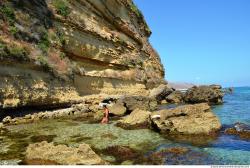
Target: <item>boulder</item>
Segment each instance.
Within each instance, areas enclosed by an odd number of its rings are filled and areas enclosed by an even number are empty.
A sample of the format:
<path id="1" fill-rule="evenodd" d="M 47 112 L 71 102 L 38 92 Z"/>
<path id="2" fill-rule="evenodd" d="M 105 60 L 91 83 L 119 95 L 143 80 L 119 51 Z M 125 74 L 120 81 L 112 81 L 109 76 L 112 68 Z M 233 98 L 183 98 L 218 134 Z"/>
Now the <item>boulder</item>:
<path id="1" fill-rule="evenodd" d="M 124 104 L 124 105 L 126 108 L 128 112 L 132 112 L 134 110 L 138 108 L 144 110 L 155 110 L 157 107 L 157 103 L 155 99 L 144 96 L 124 96 L 119 99 L 118 99 L 116 103 L 119 104 Z"/>
<path id="2" fill-rule="evenodd" d="M 127 110 L 122 103 L 118 103 L 114 104 L 108 107 L 109 111 L 110 111 L 110 113 L 116 116 L 124 116 Z"/>
<path id="3" fill-rule="evenodd" d="M 183 102 L 184 94 L 182 92 L 178 91 L 175 91 L 173 92 L 169 95 L 166 97 L 166 101 L 169 103 L 177 103 L 175 104 L 182 103 Z"/>
<path id="4" fill-rule="evenodd" d="M 192 103 L 190 104 L 201 103 L 218 104 L 224 103 L 223 102 L 223 98 L 224 94 L 222 90 L 220 85 L 212 85 L 208 86 L 195 86 L 187 90 L 187 91 L 185 94 L 185 95 L 184 99 L 186 103 Z"/>
<path id="5" fill-rule="evenodd" d="M 170 94 L 174 91 L 172 88 L 168 88 L 168 86 L 163 84 L 162 84 L 156 88 L 152 89 L 149 94 L 149 97 L 156 99 L 159 104 L 161 104 L 159 103 L 163 100 Z"/>
<path id="6" fill-rule="evenodd" d="M 59 145 L 55 146 L 53 143 L 49 143 L 45 141 L 39 143 L 31 144 L 27 147 L 25 158 L 25 163 L 27 164 L 31 163 L 42 164 L 45 162 L 49 162 L 54 164 L 67 165 L 99 165 L 108 164 L 100 158 L 90 147 L 88 144 L 80 144 L 78 148 L 74 148 L 68 147 L 65 145 Z"/>
<path id="7" fill-rule="evenodd" d="M 9 116 L 7 116 L 2 120 L 3 124 L 8 124 L 12 122 L 12 118 Z"/>
<path id="8" fill-rule="evenodd" d="M 242 139 L 246 140 L 250 140 L 250 126 L 243 123 L 235 123 L 233 127 L 231 128 L 229 128 L 224 131 L 226 133 L 224 134 L 235 135 L 241 138 Z"/>
<path id="9" fill-rule="evenodd" d="M 212 134 L 219 130 L 221 126 L 219 119 L 215 116 L 211 110 L 209 105 L 205 103 L 200 103 L 202 104 L 189 105 L 185 105 L 181 106 L 171 109 L 166 109 L 156 112 L 152 113 L 150 117 L 152 122 L 152 127 L 158 129 L 161 133 L 166 134 L 170 134 L 193 135 L 197 135 L 201 134 L 205 135 Z"/>
<path id="10" fill-rule="evenodd" d="M 135 109 L 131 114 L 118 121 L 118 123 L 116 125 L 123 128 L 128 129 L 143 128 L 147 128 L 149 123 L 149 119 L 150 113 L 149 111 L 145 111 L 140 109 Z"/>

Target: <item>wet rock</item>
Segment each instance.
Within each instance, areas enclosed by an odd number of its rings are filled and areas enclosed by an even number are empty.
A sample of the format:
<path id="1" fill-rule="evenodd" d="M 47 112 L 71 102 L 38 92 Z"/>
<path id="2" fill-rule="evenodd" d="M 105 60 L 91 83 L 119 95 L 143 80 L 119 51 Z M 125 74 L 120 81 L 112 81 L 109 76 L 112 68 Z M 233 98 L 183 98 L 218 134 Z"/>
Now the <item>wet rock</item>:
<path id="1" fill-rule="evenodd" d="M 214 132 L 216 133 L 210 133 L 209 135 L 203 134 L 199 134 L 195 135 L 193 134 L 189 135 L 177 134 L 165 134 L 163 135 L 165 138 L 178 143 L 182 143 L 188 144 L 199 147 L 207 146 L 208 145 L 215 141 L 218 137 L 219 136 L 219 132 Z"/>
<path id="2" fill-rule="evenodd" d="M 239 136 L 242 139 L 246 140 L 250 140 L 250 126 L 243 123 L 235 123 L 233 127 L 231 128 L 229 128 L 224 131 L 225 133 L 226 134 Z"/>
<path id="3" fill-rule="evenodd" d="M 121 163 L 125 161 L 136 159 L 136 158 L 141 155 L 140 154 L 139 152 L 127 146 L 109 146 L 111 147 L 107 147 L 107 148 L 102 150 L 102 151 L 104 154 L 114 156 L 116 158 L 116 162 Z"/>
<path id="4" fill-rule="evenodd" d="M 185 105 L 170 109 L 166 109 L 156 112 L 152 113 L 150 117 L 152 122 L 152 127 L 160 131 L 161 133 L 166 134 L 175 134 L 192 135 L 203 134 L 208 135 L 213 133 L 217 131 L 221 128 L 221 125 L 219 119 L 215 116 L 211 110 L 209 105 L 205 103 L 200 103 L 202 104 L 189 105 Z"/>
<path id="5" fill-rule="evenodd" d="M 155 110 L 157 107 L 157 103 L 155 99 L 144 96 L 124 96 L 117 100 L 118 105 L 119 104 L 124 104 L 125 108 L 126 106 L 127 111 L 131 111 L 130 112 L 136 109 L 137 108 L 144 110 Z"/>
<path id="6" fill-rule="evenodd" d="M 131 114 L 118 121 L 118 123 L 116 125 L 123 128 L 128 129 L 145 128 L 147 128 L 149 124 L 149 117 L 151 113 L 148 111 L 141 110 L 139 109 L 135 109 Z"/>
<path id="7" fill-rule="evenodd" d="M 138 164 L 157 165 L 191 165 L 189 164 L 196 165 L 200 165 L 213 164 L 216 162 L 206 154 L 204 152 L 200 152 L 195 150 L 191 150 L 190 148 L 184 147 L 168 147 L 166 148 L 160 149 L 145 156 L 140 160 L 135 163 Z"/>
<path id="8" fill-rule="evenodd" d="M 182 92 L 178 91 L 175 91 L 173 92 L 169 95 L 166 97 L 166 101 L 169 103 L 177 103 L 175 104 L 182 103 L 183 102 L 184 94 Z"/>
<path id="9" fill-rule="evenodd" d="M 156 88 L 152 89 L 150 92 L 149 97 L 156 99 L 159 104 L 161 104 L 159 103 L 163 100 L 174 91 L 172 88 L 168 88 L 168 86 L 163 84 L 162 84 Z"/>
<path id="10" fill-rule="evenodd" d="M 220 85 L 211 85 L 209 86 L 198 86 L 200 87 L 195 86 L 189 89 L 188 90 L 185 94 L 185 98 L 184 99 L 186 103 L 192 103 L 190 104 L 199 103 L 204 103 L 215 104 L 219 104 L 223 103 L 223 98 L 224 94 L 222 90 Z"/>
<path id="11" fill-rule="evenodd" d="M 124 116 L 125 115 L 127 110 L 125 106 L 124 108 L 124 104 L 120 103 L 118 104 L 117 102 L 116 104 L 112 104 L 114 105 L 108 107 L 110 111 L 110 113 L 116 116 Z"/>
<path id="12" fill-rule="evenodd" d="M 68 147 L 65 145 L 60 145 L 56 146 L 52 143 L 49 143 L 45 141 L 44 141 L 40 143 L 31 144 L 27 147 L 25 159 L 26 164 L 27 163 L 32 163 L 33 159 L 37 161 L 37 164 L 42 164 L 44 163 L 39 161 L 50 161 L 58 164 L 67 165 L 102 165 L 107 163 L 101 159 L 90 147 L 89 145 L 85 144 L 80 144 L 78 148 L 74 148 Z"/>
<path id="13" fill-rule="evenodd" d="M 173 148 L 168 148 L 162 149 L 159 151 L 154 152 L 149 155 L 149 156 L 144 158 L 144 162 L 146 162 L 148 164 L 159 165 L 163 165 L 165 163 L 166 157 L 170 157 L 168 156 L 174 157 L 172 156 L 178 157 L 182 155 L 183 155 L 189 151 L 189 149 L 184 147 L 171 147 Z"/>

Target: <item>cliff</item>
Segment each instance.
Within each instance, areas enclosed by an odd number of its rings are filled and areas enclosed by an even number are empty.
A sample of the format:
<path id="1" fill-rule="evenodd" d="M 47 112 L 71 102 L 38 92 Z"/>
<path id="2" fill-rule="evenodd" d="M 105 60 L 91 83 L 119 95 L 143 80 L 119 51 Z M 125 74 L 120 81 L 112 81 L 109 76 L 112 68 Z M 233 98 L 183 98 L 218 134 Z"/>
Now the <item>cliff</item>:
<path id="1" fill-rule="evenodd" d="M 81 96 L 100 93 L 109 94 L 147 95 L 149 88 L 155 87 L 164 82 L 164 70 L 157 52 L 153 49 L 148 40 L 151 32 L 144 20 L 143 16 L 131 0 L 17 0 L 1 0 L 0 5 L 0 95 L 0 109 L 27 106 L 45 106 L 64 104 L 79 100 Z"/>

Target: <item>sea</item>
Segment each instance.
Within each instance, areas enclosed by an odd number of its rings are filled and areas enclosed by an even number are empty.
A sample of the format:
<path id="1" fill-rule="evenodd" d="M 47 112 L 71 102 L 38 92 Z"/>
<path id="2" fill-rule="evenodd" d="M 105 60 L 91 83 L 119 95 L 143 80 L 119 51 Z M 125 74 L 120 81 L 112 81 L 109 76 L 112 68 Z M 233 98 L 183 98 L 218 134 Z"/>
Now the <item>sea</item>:
<path id="1" fill-rule="evenodd" d="M 198 145 L 169 139 L 154 131 L 148 129 L 130 130 L 125 130 L 116 126 L 115 125 L 116 121 L 111 121 L 111 123 L 107 125 L 103 125 L 98 123 L 90 123 L 78 120 L 46 120 L 34 123 L 12 126 L 7 128 L 11 131 L 5 135 L 0 135 L 0 165 L 9 165 L 22 164 L 22 161 L 25 157 L 25 150 L 29 144 L 46 140 L 55 144 L 64 144 L 70 147 L 77 147 L 82 143 L 88 143 L 94 150 L 101 151 L 110 146 L 124 146 L 132 148 L 136 150 L 144 152 L 145 157 L 152 156 L 152 153 L 156 153 L 165 149 L 176 147 L 183 148 L 189 148 L 188 152 L 181 155 L 171 154 L 161 155 L 161 164 L 170 165 L 250 165 L 250 141 L 241 139 L 239 137 L 232 135 L 224 135 L 223 130 L 232 126 L 233 124 L 238 122 L 250 125 L 250 87 L 236 87 L 232 94 L 226 94 L 224 97 L 224 103 L 221 105 L 212 106 L 212 110 L 219 118 L 223 126 L 219 136 L 214 139 L 208 140 L 204 139 L 204 143 Z M 103 159 L 113 164 L 123 164 L 116 161 L 116 155 L 107 155 L 107 153 L 98 153 Z M 130 158 L 130 164 L 148 164 L 136 158 Z"/>

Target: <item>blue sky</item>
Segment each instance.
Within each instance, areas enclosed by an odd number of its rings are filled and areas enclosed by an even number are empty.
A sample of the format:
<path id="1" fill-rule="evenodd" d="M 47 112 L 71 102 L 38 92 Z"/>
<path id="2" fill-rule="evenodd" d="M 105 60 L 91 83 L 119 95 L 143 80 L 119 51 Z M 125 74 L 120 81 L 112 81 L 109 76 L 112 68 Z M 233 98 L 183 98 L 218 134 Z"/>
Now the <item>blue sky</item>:
<path id="1" fill-rule="evenodd" d="M 149 26 L 153 33 L 150 38 L 150 42 L 160 55 L 166 71 L 166 78 L 168 81 L 181 82 L 187 82 L 203 84 L 208 84 L 217 83 L 226 86 L 250 86 L 250 0 L 134 0 L 135 3 L 142 12 Z"/>

